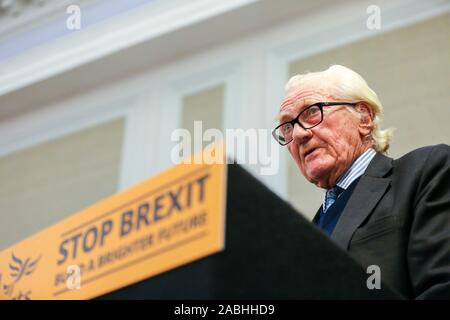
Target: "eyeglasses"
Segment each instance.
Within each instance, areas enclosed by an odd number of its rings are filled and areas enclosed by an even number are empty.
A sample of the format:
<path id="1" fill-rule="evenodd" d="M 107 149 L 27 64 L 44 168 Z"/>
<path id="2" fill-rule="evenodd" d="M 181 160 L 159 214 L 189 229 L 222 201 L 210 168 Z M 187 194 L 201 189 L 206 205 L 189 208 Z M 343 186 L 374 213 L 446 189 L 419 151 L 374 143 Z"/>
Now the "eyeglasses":
<path id="1" fill-rule="evenodd" d="M 278 143 L 283 146 L 289 144 L 293 140 L 293 136 L 294 126 L 297 122 L 303 129 L 310 129 L 320 124 L 323 120 L 323 107 L 335 106 L 340 105 L 356 106 L 358 103 L 342 102 L 318 102 L 309 106 L 303 110 L 293 119 L 289 121 L 282 123 L 275 128 L 272 132 L 273 136 Z"/>

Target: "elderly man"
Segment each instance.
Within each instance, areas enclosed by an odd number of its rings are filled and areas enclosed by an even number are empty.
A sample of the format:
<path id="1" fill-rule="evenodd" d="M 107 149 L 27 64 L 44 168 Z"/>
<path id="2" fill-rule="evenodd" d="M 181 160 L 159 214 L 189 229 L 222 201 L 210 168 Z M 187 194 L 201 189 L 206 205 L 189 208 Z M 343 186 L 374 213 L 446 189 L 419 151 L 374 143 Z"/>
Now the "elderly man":
<path id="1" fill-rule="evenodd" d="M 282 145 L 286 146 L 304 177 L 313 184 L 326 190 L 323 203 L 312 221 L 365 267 L 375 265 L 380 267 L 382 281 L 396 291 L 408 298 L 450 298 L 450 146 L 438 145 L 417 149 L 396 160 L 385 156 L 392 134 L 391 130 L 380 130 L 382 107 L 378 97 L 359 74 L 343 66 L 335 65 L 324 71 L 293 76 L 286 85 L 287 95 L 282 104 L 279 116 L 279 124 L 273 131 L 274 138 Z"/>

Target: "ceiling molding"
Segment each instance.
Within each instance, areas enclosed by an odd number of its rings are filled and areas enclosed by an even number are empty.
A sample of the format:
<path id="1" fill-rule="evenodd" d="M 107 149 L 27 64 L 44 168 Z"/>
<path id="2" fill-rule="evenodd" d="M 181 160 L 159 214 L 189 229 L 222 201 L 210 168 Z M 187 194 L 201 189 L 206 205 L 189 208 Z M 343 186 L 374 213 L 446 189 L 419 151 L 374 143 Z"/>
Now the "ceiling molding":
<path id="1" fill-rule="evenodd" d="M 109 19 L 83 30 L 76 31 L 27 51 L 0 63 L 2 71 L 0 78 L 0 95 L 17 90 L 103 57 L 143 42 L 147 42 L 163 35 L 235 9 L 259 1 L 257 0 L 192 0 L 188 1 L 182 0 L 168 0 L 160 1 L 154 0 L 128 13 Z M 60 18 L 65 17 L 65 10 L 63 15 L 54 18 L 62 24 L 66 22 Z"/>
<path id="2" fill-rule="evenodd" d="M 31 27 L 39 24 L 46 19 L 50 18 L 59 12 L 63 12 L 66 7 L 71 4 L 78 4 L 85 3 L 87 0 L 0 0 L 0 39 L 11 37 L 25 31 Z"/>
<path id="3" fill-rule="evenodd" d="M 45 48 L 36 49 L 26 57 L 19 57 L 7 65 L 0 65 L 0 121 L 4 121 L 61 101 L 84 95 L 106 88 L 115 87 L 121 89 L 130 86 L 143 88 L 156 78 L 155 83 L 163 84 L 167 75 L 208 68 L 234 60 L 246 59 L 271 52 L 289 59 L 328 50 L 333 46 L 378 34 L 364 30 L 367 16 L 364 5 L 370 1 L 351 0 L 336 2 L 334 7 L 328 5 L 328 0 L 313 0 L 309 1 L 283 0 L 284 6 L 280 6 L 278 0 L 261 0 L 246 4 L 242 3 L 233 10 L 228 7 L 220 10 L 216 7 L 208 13 L 206 8 L 198 15 L 189 15 L 190 22 L 180 20 L 177 27 L 172 24 L 173 31 L 168 30 L 166 25 L 144 32 L 151 24 L 176 18 L 175 14 L 167 12 L 161 20 L 151 21 L 144 18 L 147 12 L 141 10 L 125 19 L 116 19 L 95 27 L 88 33 L 80 33 Z M 388 0 L 380 0 L 381 7 L 390 4 L 383 19 L 387 30 L 431 18 L 450 10 L 450 5 L 447 0 L 399 0 L 393 4 Z M 121 24 L 139 16 L 141 23 L 137 22 L 124 29 L 120 29 Z M 337 29 L 346 31 L 343 36 L 333 37 Z M 186 8 L 178 8 L 177 15 L 187 14 Z M 118 32 L 102 34 L 105 30 L 118 30 Z M 270 71 L 271 78 L 279 73 Z"/>

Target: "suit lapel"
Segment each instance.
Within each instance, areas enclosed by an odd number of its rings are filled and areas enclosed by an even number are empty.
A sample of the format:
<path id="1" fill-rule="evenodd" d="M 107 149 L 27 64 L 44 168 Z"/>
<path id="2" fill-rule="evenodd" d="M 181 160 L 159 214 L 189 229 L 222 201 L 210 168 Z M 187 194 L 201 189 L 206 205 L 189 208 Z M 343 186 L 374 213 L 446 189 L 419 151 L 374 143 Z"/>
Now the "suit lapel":
<path id="1" fill-rule="evenodd" d="M 387 173 L 392 169 L 392 159 L 381 154 L 377 153 L 362 176 L 347 204 L 331 236 L 336 243 L 345 249 L 347 249 L 350 241 L 355 231 L 372 211 L 385 193 L 391 182 L 390 178 L 384 178 Z"/>

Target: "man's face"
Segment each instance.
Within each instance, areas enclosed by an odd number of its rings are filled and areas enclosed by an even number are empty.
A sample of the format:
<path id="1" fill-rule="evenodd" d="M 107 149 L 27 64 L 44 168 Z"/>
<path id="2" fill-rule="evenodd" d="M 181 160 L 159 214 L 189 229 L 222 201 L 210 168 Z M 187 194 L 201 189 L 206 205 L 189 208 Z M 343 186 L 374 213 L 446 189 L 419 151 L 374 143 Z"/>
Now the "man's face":
<path id="1" fill-rule="evenodd" d="M 364 151 L 359 127 L 360 119 L 345 106 L 323 107 L 323 120 L 318 126 L 306 130 L 295 124 L 293 134 L 293 141 L 287 147 L 300 170 L 307 180 L 322 188 L 329 188 L 335 185 L 336 181 L 347 169 L 356 158 Z M 312 104 L 317 102 L 338 101 L 342 100 L 334 98 L 324 90 L 315 89 L 313 83 L 290 91 L 284 100 L 280 112 L 280 123 L 293 119 L 304 109 Z"/>

